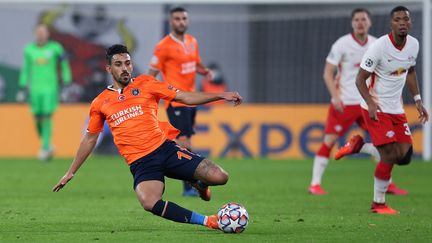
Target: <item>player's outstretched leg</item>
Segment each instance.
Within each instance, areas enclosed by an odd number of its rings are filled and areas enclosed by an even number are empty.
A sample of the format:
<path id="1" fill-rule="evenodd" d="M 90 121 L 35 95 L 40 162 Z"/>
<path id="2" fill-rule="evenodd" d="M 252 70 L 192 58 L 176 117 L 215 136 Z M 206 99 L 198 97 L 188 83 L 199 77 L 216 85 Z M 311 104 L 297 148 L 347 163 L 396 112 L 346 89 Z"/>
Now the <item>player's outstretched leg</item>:
<path id="1" fill-rule="evenodd" d="M 358 153 L 360 152 L 360 150 L 363 146 L 365 144 L 363 138 L 359 135 L 355 135 L 342 147 L 337 151 L 335 155 L 335 159 L 338 160 L 347 155 Z"/>
<path id="2" fill-rule="evenodd" d="M 227 183 L 228 179 L 228 173 L 224 170 L 218 165 L 207 159 L 203 159 L 198 166 L 195 171 L 194 176 L 197 180 L 196 182 L 191 182 L 191 185 L 197 189 L 201 198 L 206 201 L 209 201 L 211 198 L 211 192 L 209 186 L 219 185 L 223 185 Z"/>
<path id="3" fill-rule="evenodd" d="M 143 181 L 138 184 L 135 189 L 136 195 L 142 206 L 145 210 L 152 213 L 156 215 L 175 222 L 193 224 L 202 225 L 206 227 L 214 229 L 218 229 L 217 219 L 217 215 L 206 216 L 192 211 L 182 207 L 173 202 L 167 201 L 162 200 L 162 196 L 164 188 L 164 183 L 160 181 L 156 180 L 152 180 L 148 181 Z"/>

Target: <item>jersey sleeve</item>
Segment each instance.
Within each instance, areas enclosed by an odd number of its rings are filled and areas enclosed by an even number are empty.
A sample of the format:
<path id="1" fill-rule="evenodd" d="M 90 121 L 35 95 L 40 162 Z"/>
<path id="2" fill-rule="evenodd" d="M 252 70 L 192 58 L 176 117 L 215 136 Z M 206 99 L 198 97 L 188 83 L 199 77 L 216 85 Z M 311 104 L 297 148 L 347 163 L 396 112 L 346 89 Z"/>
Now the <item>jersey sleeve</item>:
<path id="1" fill-rule="evenodd" d="M 163 99 L 169 101 L 173 100 L 176 97 L 177 89 L 165 82 L 161 82 L 154 78 L 153 78 L 149 81 L 148 86 L 148 91 L 159 99 Z"/>
<path id="2" fill-rule="evenodd" d="M 96 99 L 95 101 L 92 102 L 90 109 L 89 117 L 89 121 L 87 129 L 87 132 L 94 134 L 96 134 L 102 131 L 105 119 L 105 116 L 101 113 L 100 108 L 99 101 L 98 103 Z"/>
<path id="3" fill-rule="evenodd" d="M 151 58 L 149 66 L 151 67 L 149 68 L 155 69 L 161 71 L 163 67 L 163 63 L 164 63 L 166 58 L 166 54 L 164 49 L 159 43 L 155 48 L 153 54 L 152 58 Z"/>
<path id="4" fill-rule="evenodd" d="M 373 73 L 376 67 L 380 61 L 382 55 L 381 46 L 378 41 L 376 41 L 370 46 L 364 55 L 361 62 L 360 67 L 361 68 L 371 73 Z"/>
<path id="5" fill-rule="evenodd" d="M 70 84 L 72 80 L 72 76 L 70 66 L 65 52 L 64 49 L 60 43 L 57 43 L 57 48 L 58 60 L 60 64 L 62 79 L 63 84 Z"/>
<path id="6" fill-rule="evenodd" d="M 197 41 L 195 39 L 196 58 L 196 63 L 201 63 L 201 59 L 199 49 L 199 45 Z"/>
<path id="7" fill-rule="evenodd" d="M 24 50 L 23 60 L 23 64 L 20 72 L 19 79 L 19 86 L 20 88 L 24 88 L 27 86 L 29 75 L 30 70 L 31 66 L 31 59 L 28 46 L 27 48 L 26 46 Z"/>
<path id="8" fill-rule="evenodd" d="M 343 46 L 341 41 L 339 38 L 339 40 L 335 42 L 332 46 L 330 51 L 326 59 L 326 62 L 336 66 L 341 62 L 343 55 Z"/>

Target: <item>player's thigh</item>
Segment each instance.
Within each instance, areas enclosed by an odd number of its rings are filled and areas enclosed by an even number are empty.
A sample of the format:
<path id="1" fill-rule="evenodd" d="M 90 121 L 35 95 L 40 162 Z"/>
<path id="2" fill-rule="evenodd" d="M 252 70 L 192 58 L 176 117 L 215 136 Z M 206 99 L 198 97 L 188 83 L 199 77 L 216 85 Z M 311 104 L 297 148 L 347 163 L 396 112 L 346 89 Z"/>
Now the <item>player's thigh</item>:
<path id="1" fill-rule="evenodd" d="M 395 115 L 391 115 L 392 120 L 396 137 L 398 143 L 403 144 L 403 143 L 408 144 L 412 144 L 412 136 L 407 119 L 405 114 L 399 114 Z"/>
<path id="2" fill-rule="evenodd" d="M 358 106 L 345 106 L 345 107 L 343 112 L 339 112 L 334 109 L 333 105 L 330 105 L 328 112 L 326 123 L 325 132 L 327 134 L 335 134 L 339 136 L 343 135 L 351 126 L 356 120 L 358 115 Z"/>
<path id="3" fill-rule="evenodd" d="M 194 175 L 197 168 L 200 163 L 204 158 L 186 149 L 179 146 L 175 143 L 171 141 L 172 142 L 168 142 L 164 148 L 165 153 L 169 156 L 163 161 L 164 174 L 168 177 L 176 179 L 189 181 L 194 179 Z"/>
<path id="4" fill-rule="evenodd" d="M 390 115 L 385 113 L 379 112 L 377 113 L 378 121 L 374 120 L 369 117 L 369 113 L 366 109 L 362 109 L 362 115 L 367 127 L 368 132 L 370 135 L 373 143 L 376 147 L 392 143 L 397 142 L 396 134 Z M 381 150 L 380 153 L 381 155 Z"/>
<path id="5" fill-rule="evenodd" d="M 58 100 L 58 93 L 54 91 L 50 91 L 52 92 L 47 92 L 44 96 L 43 100 L 42 101 L 42 111 L 44 115 L 53 114 L 51 113 L 55 112 L 58 106 L 59 101 Z"/>

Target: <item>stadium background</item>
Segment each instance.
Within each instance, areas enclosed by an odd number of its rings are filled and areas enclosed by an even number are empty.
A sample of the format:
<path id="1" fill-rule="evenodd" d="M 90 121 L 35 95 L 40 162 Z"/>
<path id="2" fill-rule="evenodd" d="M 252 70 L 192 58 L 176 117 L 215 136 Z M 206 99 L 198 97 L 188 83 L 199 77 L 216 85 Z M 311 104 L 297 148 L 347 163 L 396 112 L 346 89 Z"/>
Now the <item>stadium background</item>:
<path id="1" fill-rule="evenodd" d="M 323 66 L 331 44 L 340 36 L 350 31 L 350 11 L 356 7 L 366 7 L 371 11 L 373 24 L 370 33 L 378 37 L 389 31 L 388 12 L 398 3 L 387 1 L 380 3 L 365 2 L 329 4 L 266 4 L 257 4 L 182 4 L 190 13 L 190 33 L 198 38 L 202 58 L 205 64 L 216 62 L 221 66 L 229 90 L 238 90 L 245 98 L 246 104 L 238 108 L 220 106 L 202 109 L 198 116 L 197 133 L 193 141 L 199 152 L 210 156 L 299 158 L 311 156 L 319 144 L 324 122 L 329 96 L 322 79 Z M 3 137 L 0 148 L 0 156 L 14 157 L 36 155 L 39 146 L 27 106 L 13 104 L 17 86 L 17 79 L 22 60 L 22 47 L 33 38 L 33 28 L 38 21 L 43 21 L 55 29 L 53 38 L 59 40 L 67 49 L 73 70 L 74 92 L 70 103 L 63 105 L 55 116 L 54 143 L 57 155 L 69 157 L 73 155 L 85 125 L 89 101 L 110 82 L 103 69 L 104 48 L 112 43 L 123 42 L 131 48 L 137 74 L 147 72 L 153 47 L 168 31 L 166 13 L 174 4 L 137 3 L 119 4 L 111 3 L 55 4 L 31 2 L 26 4 L 14 2 L 0 2 L 0 28 L 2 32 L 0 55 L 0 111 L 0 133 Z M 404 3 L 412 12 L 414 27 L 411 34 L 419 39 L 422 46 L 422 2 Z M 418 124 L 413 107 L 409 107 L 408 112 L 415 138 L 415 151 L 418 156 L 422 151 L 422 127 Z M 101 142 L 100 153 L 115 153 L 115 149 L 108 143 Z M 417 67 L 420 85 L 423 85 L 422 55 L 420 54 Z M 409 104 L 411 99 L 405 94 L 405 99 Z M 165 120 L 164 112 L 159 112 Z"/>

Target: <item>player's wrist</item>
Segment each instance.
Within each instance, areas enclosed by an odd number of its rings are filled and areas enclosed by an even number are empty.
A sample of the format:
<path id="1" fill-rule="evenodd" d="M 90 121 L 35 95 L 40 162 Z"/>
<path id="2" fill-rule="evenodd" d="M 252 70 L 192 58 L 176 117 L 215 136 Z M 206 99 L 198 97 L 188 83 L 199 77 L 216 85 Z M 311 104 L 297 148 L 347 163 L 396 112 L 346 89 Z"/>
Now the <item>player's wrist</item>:
<path id="1" fill-rule="evenodd" d="M 415 102 L 416 102 L 420 101 L 421 103 L 421 95 L 419 94 L 415 95 L 414 94 L 413 98 Z"/>

